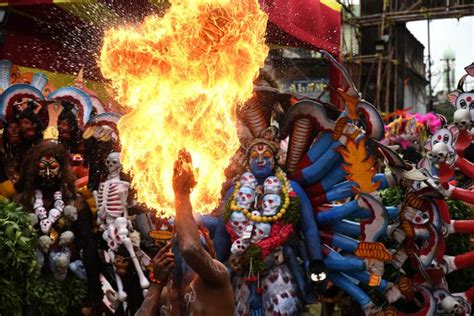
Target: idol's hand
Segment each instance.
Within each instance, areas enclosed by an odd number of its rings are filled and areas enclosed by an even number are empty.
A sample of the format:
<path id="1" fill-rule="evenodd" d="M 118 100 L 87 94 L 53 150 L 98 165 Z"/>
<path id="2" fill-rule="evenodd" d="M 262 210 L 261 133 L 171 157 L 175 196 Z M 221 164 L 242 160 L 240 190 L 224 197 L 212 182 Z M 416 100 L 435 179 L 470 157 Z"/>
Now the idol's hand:
<path id="1" fill-rule="evenodd" d="M 173 183 L 173 187 L 175 194 L 189 194 L 192 190 L 196 183 L 194 175 L 192 163 L 192 159 L 190 153 L 183 149 L 178 153 L 178 158 L 175 162 L 174 167 Z"/>

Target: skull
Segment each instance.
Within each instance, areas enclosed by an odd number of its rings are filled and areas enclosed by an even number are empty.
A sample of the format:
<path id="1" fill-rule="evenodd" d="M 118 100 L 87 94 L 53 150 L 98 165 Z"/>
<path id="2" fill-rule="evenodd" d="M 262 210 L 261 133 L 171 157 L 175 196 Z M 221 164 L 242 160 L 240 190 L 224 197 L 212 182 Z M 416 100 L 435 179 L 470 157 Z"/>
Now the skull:
<path id="1" fill-rule="evenodd" d="M 44 219 L 40 221 L 40 226 L 41 230 L 44 234 L 48 234 L 51 228 L 52 224 L 51 220 L 49 219 Z"/>
<path id="2" fill-rule="evenodd" d="M 281 203 L 281 199 L 279 195 L 277 194 L 266 194 L 263 198 L 262 203 L 263 201 L 263 215 L 268 216 L 272 216 L 276 214 L 277 210 Z"/>
<path id="3" fill-rule="evenodd" d="M 49 214 L 48 219 L 53 223 L 57 221 L 61 216 L 61 211 L 55 208 L 52 208 L 49 212 Z"/>
<path id="4" fill-rule="evenodd" d="M 470 115 L 469 110 L 465 109 L 459 109 L 454 112 L 454 114 L 453 118 L 455 126 L 456 126 L 461 130 L 466 130 L 469 126 L 471 122 L 470 121 Z"/>
<path id="5" fill-rule="evenodd" d="M 282 184 L 280 180 L 277 177 L 273 176 L 269 176 L 264 182 L 264 193 L 270 193 L 279 194 L 281 190 L 282 186 Z"/>
<path id="6" fill-rule="evenodd" d="M 35 213 L 40 220 L 44 220 L 43 219 L 47 218 L 47 212 L 45 208 L 41 206 L 36 208 L 35 209 Z"/>
<path id="7" fill-rule="evenodd" d="M 62 211 L 64 209 L 65 203 L 61 200 L 56 200 L 54 203 L 54 207 L 59 210 Z"/>
<path id="8" fill-rule="evenodd" d="M 449 148 L 447 144 L 443 142 L 437 142 L 433 147 L 431 151 L 430 156 L 434 162 L 440 163 L 445 162 L 446 162 L 449 154 Z"/>
<path id="9" fill-rule="evenodd" d="M 456 315 L 460 315 L 465 313 L 463 300 L 459 297 L 455 297 L 451 295 L 449 295 L 444 297 L 441 301 L 441 305 L 444 311 L 442 312 L 447 313 L 451 313 Z"/>
<path id="10" fill-rule="evenodd" d="M 256 243 L 266 238 L 270 235 L 271 229 L 271 224 L 267 223 L 258 223 L 254 225 L 256 226 L 255 227 L 251 240 L 252 243 Z"/>
<path id="11" fill-rule="evenodd" d="M 43 204 L 43 200 L 41 199 L 36 199 L 33 204 L 33 208 L 36 208 L 41 207 L 45 204 Z"/>
<path id="12" fill-rule="evenodd" d="M 53 196 L 54 200 L 62 200 L 62 195 L 61 191 L 56 191 Z"/>
<path id="13" fill-rule="evenodd" d="M 249 239 L 237 238 L 239 239 L 235 240 L 231 246 L 231 253 L 234 254 L 238 255 L 244 253 L 247 248 L 249 245 L 250 240 Z"/>
<path id="14" fill-rule="evenodd" d="M 248 172 L 246 172 L 241 176 L 240 181 L 241 187 L 246 186 L 254 190 L 255 190 L 257 185 L 257 181 L 255 177 L 252 173 Z"/>
<path id="15" fill-rule="evenodd" d="M 42 235 L 38 240 L 38 247 L 43 253 L 47 253 L 52 243 L 52 241 L 50 237 L 46 235 Z"/>
<path id="16" fill-rule="evenodd" d="M 61 251 L 52 251 L 49 256 L 50 268 L 53 273 L 55 279 L 58 280 L 63 281 L 66 277 L 70 261 L 71 255 L 71 251 L 67 248 L 62 248 Z"/>
<path id="17" fill-rule="evenodd" d="M 106 165 L 109 174 L 112 174 L 120 172 L 121 168 L 120 157 L 120 153 L 116 152 L 113 152 L 109 154 L 106 160 Z"/>
<path id="18" fill-rule="evenodd" d="M 74 240 L 74 233 L 70 231 L 64 231 L 60 236 L 59 241 L 59 245 L 65 247 L 63 246 L 68 246 L 72 244 Z"/>
<path id="19" fill-rule="evenodd" d="M 252 188 L 245 186 L 244 186 L 239 189 L 239 191 L 237 195 L 237 201 L 236 201 L 238 206 L 247 209 L 249 209 L 254 202 L 255 200 L 255 192 Z"/>
<path id="20" fill-rule="evenodd" d="M 231 226 L 235 233 L 240 237 L 242 236 L 245 229 L 250 223 L 250 222 L 243 213 L 238 211 L 234 211 L 231 215 L 230 220 Z"/>
<path id="21" fill-rule="evenodd" d="M 65 217 L 69 219 L 71 221 L 76 221 L 78 217 L 77 209 L 76 207 L 72 205 L 69 205 L 64 208 L 64 213 Z"/>

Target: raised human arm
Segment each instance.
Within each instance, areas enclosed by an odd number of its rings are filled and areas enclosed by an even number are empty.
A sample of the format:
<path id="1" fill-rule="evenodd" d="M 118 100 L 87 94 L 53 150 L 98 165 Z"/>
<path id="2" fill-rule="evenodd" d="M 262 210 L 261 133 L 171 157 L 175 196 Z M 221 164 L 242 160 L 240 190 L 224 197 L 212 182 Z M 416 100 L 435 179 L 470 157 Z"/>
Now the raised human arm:
<path id="1" fill-rule="evenodd" d="M 186 262 L 200 277 L 204 282 L 217 285 L 221 285 L 229 281 L 229 275 L 227 270 L 223 264 L 218 261 L 213 259 L 209 253 L 204 248 L 200 241 L 200 237 L 197 225 L 192 212 L 192 207 L 190 199 L 190 193 L 195 184 L 190 154 L 182 150 L 177 161 L 176 160 L 173 181 L 173 186 L 175 193 L 175 198 L 176 220 L 175 227 L 178 238 L 180 252 Z"/>
<path id="2" fill-rule="evenodd" d="M 169 276 L 175 265 L 174 253 L 169 252 L 170 244 L 166 244 L 158 253 L 153 260 L 153 267 L 152 284 L 148 290 L 148 292 L 140 308 L 136 313 L 135 316 L 154 316 L 159 315 L 161 306 L 166 303 L 161 300 L 163 288 L 166 286 Z"/>

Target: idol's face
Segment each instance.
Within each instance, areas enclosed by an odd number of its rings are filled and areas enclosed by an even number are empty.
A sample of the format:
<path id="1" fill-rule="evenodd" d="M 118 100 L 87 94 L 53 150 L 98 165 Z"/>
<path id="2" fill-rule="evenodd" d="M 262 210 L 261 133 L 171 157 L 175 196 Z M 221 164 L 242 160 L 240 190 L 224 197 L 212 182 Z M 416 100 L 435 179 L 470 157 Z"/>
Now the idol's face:
<path id="1" fill-rule="evenodd" d="M 60 172 L 60 164 L 55 158 L 51 156 L 46 155 L 41 157 L 38 163 L 38 175 L 43 185 L 49 185 L 54 184 L 58 180 Z"/>
<path id="2" fill-rule="evenodd" d="M 265 144 L 257 144 L 251 148 L 249 159 L 249 166 L 251 171 L 255 177 L 260 178 L 265 178 L 272 175 L 275 165 L 275 158 L 273 152 L 269 146 Z"/>

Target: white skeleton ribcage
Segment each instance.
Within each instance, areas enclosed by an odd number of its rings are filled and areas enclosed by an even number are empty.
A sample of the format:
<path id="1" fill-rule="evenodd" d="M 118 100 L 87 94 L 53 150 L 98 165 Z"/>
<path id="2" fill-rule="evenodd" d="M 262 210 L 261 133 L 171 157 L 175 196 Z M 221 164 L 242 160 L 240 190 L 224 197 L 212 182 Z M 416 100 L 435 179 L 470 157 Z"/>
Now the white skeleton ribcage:
<path id="1" fill-rule="evenodd" d="M 103 216 L 112 217 L 116 218 L 117 217 L 123 216 L 124 213 L 127 207 L 127 201 L 130 183 L 118 180 L 107 180 L 107 181 L 100 183 L 98 192 L 97 197 L 97 207 L 99 214 L 103 214 Z"/>

